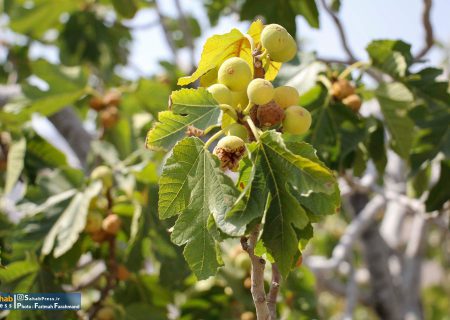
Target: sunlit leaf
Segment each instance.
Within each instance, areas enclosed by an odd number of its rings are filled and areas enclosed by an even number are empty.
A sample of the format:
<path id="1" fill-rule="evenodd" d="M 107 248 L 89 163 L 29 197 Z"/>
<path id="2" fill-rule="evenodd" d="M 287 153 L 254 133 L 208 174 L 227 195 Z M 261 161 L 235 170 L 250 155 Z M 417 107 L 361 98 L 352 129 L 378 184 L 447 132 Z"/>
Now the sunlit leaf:
<path id="1" fill-rule="evenodd" d="M 176 142 L 185 137 L 189 126 L 204 130 L 217 124 L 221 113 L 220 107 L 209 92 L 202 88 L 197 89 L 182 89 L 178 91 L 174 91 L 171 96 L 171 111 L 164 111 L 159 113 L 159 121 L 147 134 L 146 146 L 151 149 L 168 149 L 174 146 Z"/>
<path id="2" fill-rule="evenodd" d="M 159 210 L 161 219 L 179 214 L 171 235 L 172 241 L 178 245 L 185 245 L 184 255 L 191 268 L 199 279 L 204 279 L 215 274 L 217 269 L 220 265 L 214 235 L 216 226 L 228 234 L 236 234 L 241 232 L 225 221 L 225 215 L 236 199 L 238 192 L 230 178 L 225 175 L 220 168 L 218 159 L 206 150 L 202 141 L 197 138 L 185 138 L 174 147 L 173 153 L 166 163 L 160 181 L 160 189 Z"/>

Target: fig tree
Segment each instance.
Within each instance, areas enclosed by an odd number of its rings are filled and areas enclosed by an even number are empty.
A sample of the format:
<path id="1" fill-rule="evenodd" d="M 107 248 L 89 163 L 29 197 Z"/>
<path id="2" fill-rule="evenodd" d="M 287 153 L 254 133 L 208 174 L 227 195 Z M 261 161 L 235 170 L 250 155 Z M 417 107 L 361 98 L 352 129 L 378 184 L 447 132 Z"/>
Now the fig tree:
<path id="1" fill-rule="evenodd" d="M 248 63 L 244 59 L 237 57 L 233 57 L 224 61 L 220 67 L 218 73 L 218 82 L 226 86 L 233 91 L 241 91 L 246 89 L 248 84 L 252 79 L 252 71 Z"/>
<path id="2" fill-rule="evenodd" d="M 273 99 L 274 95 L 274 91 L 273 86 L 271 82 L 261 78 L 257 78 L 252 80 L 249 84 L 247 88 L 247 94 L 250 101 L 255 104 L 261 105 L 265 104 L 269 102 Z"/>
<path id="3" fill-rule="evenodd" d="M 297 105 L 299 101 L 299 95 L 298 91 L 294 87 L 288 86 L 281 86 L 274 89 L 274 100 L 278 105 L 284 109 L 294 105 Z"/>
<path id="4" fill-rule="evenodd" d="M 212 95 L 215 100 L 220 104 L 224 104 L 231 105 L 232 103 L 232 98 L 231 91 L 225 85 L 221 84 L 214 84 L 207 88 L 207 89 Z"/>
<path id="5" fill-rule="evenodd" d="M 294 134 L 303 134 L 307 132 L 311 125 L 312 120 L 311 115 L 308 110 L 302 107 L 298 106 L 290 106 L 285 111 L 285 117 L 283 121 L 283 132 Z"/>

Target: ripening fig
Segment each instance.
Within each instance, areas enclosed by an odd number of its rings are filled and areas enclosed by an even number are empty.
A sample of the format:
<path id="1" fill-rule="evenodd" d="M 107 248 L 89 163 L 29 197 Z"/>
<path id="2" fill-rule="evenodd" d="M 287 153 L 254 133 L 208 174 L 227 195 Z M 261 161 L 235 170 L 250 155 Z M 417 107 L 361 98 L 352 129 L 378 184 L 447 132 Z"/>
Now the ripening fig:
<path id="1" fill-rule="evenodd" d="M 260 127 L 267 127 L 265 128 L 271 127 L 277 125 L 281 123 L 284 117 L 284 111 L 278 104 L 272 101 L 263 105 L 259 105 L 257 109 L 257 121 Z"/>
<path id="2" fill-rule="evenodd" d="M 101 180 L 105 188 L 111 188 L 113 184 L 113 174 L 112 170 L 108 167 L 104 165 L 103 165 L 96 167 L 91 173 L 90 178 L 93 180 Z"/>
<path id="3" fill-rule="evenodd" d="M 299 95 L 298 91 L 294 87 L 288 86 L 281 86 L 274 89 L 274 100 L 278 105 L 284 109 L 294 105 L 297 105 L 299 101 Z"/>
<path id="4" fill-rule="evenodd" d="M 220 67 L 218 73 L 218 82 L 226 86 L 233 91 L 240 91 L 245 90 L 247 86 L 252 79 L 252 71 L 248 63 L 244 59 L 237 57 L 233 57 L 224 61 Z"/>
<path id="5" fill-rule="evenodd" d="M 298 106 L 290 106 L 285 111 L 285 117 L 283 121 L 283 132 L 294 134 L 303 134 L 307 132 L 311 125 L 312 120 L 311 115 L 308 110 L 302 107 Z"/>
<path id="6" fill-rule="evenodd" d="M 103 98 L 103 103 L 108 106 L 110 105 L 113 106 L 117 106 L 120 104 L 121 98 L 121 94 L 119 91 L 115 90 L 111 90 L 106 93 Z"/>
<path id="7" fill-rule="evenodd" d="M 358 112 L 362 104 L 361 98 L 358 95 L 354 94 L 353 94 L 348 96 L 342 100 L 342 103 L 349 107 L 352 111 L 357 112 Z"/>
<path id="8" fill-rule="evenodd" d="M 84 230 L 89 233 L 95 233 L 101 230 L 102 229 L 102 225 L 103 217 L 101 213 L 97 211 L 90 211 L 87 216 L 86 221 L 85 229 Z"/>
<path id="9" fill-rule="evenodd" d="M 116 316 L 114 310 L 110 307 L 102 307 L 96 314 L 95 319 L 98 320 L 115 320 L 116 318 Z"/>
<path id="10" fill-rule="evenodd" d="M 116 269 L 117 275 L 117 279 L 122 280 L 120 281 L 125 281 L 129 279 L 131 274 L 130 271 L 123 265 L 121 264 L 117 266 L 117 271 Z"/>
<path id="11" fill-rule="evenodd" d="M 283 63 L 291 60 L 296 56 L 297 52 L 297 44 L 293 38 L 289 41 L 289 45 L 286 46 L 284 50 L 277 51 L 275 52 L 269 53 L 269 56 L 271 60 L 277 62 L 281 62 Z"/>
<path id="12" fill-rule="evenodd" d="M 106 107 L 106 109 L 101 110 L 99 114 L 100 118 L 101 125 L 105 128 L 111 128 L 115 126 L 119 119 L 119 111 L 117 107 L 113 105 L 109 105 L 111 106 Z"/>
<path id="13" fill-rule="evenodd" d="M 248 139 L 248 132 L 246 127 L 238 123 L 234 123 L 230 125 L 224 130 L 227 136 L 236 136 L 240 138 L 245 141 L 249 140 Z"/>
<path id="14" fill-rule="evenodd" d="M 232 105 L 236 110 L 240 110 L 245 109 L 249 102 L 246 90 L 242 90 L 244 91 L 231 91 L 232 99 L 231 107 Z"/>
<path id="15" fill-rule="evenodd" d="M 89 101 L 89 107 L 94 110 L 97 111 L 99 111 L 105 108 L 106 106 L 104 103 L 102 98 L 98 96 L 93 96 Z"/>
<path id="16" fill-rule="evenodd" d="M 274 90 L 273 86 L 271 82 L 261 78 L 257 78 L 252 80 L 249 84 L 247 88 L 247 94 L 250 102 L 260 105 L 266 104 L 272 100 L 274 96 Z"/>
<path id="17" fill-rule="evenodd" d="M 291 36 L 288 32 L 283 26 L 276 24 L 270 24 L 265 26 L 261 34 L 261 40 L 262 46 L 270 52 L 277 51 L 285 47 Z"/>
<path id="18" fill-rule="evenodd" d="M 214 99 L 220 104 L 224 104 L 231 105 L 232 103 L 232 97 L 230 89 L 229 88 L 222 84 L 214 84 L 207 88 L 207 91 L 211 93 Z"/>
<path id="19" fill-rule="evenodd" d="M 221 163 L 221 168 L 224 170 L 228 168 L 233 171 L 238 170 L 239 162 L 244 155 L 246 150 L 245 143 L 242 139 L 236 136 L 226 136 L 221 139 L 217 144 L 213 152 L 219 159 Z"/>
<path id="20" fill-rule="evenodd" d="M 295 55 L 297 51 L 297 45 L 295 39 L 289 34 L 285 28 L 277 24 L 271 24 L 266 26 L 263 30 L 261 34 L 261 41 L 262 45 L 267 51 L 271 60 L 278 62 L 286 62 L 292 59 Z"/>
<path id="21" fill-rule="evenodd" d="M 345 79 L 338 79 L 337 81 L 333 82 L 331 90 L 331 95 L 337 99 L 342 100 L 348 96 L 349 96 L 355 93 L 355 89 L 349 81 Z"/>
<path id="22" fill-rule="evenodd" d="M 107 233 L 112 235 L 116 235 L 119 231 L 121 227 L 122 223 L 121 219 L 120 218 L 117 214 L 110 214 L 103 220 L 102 225 L 102 229 Z"/>

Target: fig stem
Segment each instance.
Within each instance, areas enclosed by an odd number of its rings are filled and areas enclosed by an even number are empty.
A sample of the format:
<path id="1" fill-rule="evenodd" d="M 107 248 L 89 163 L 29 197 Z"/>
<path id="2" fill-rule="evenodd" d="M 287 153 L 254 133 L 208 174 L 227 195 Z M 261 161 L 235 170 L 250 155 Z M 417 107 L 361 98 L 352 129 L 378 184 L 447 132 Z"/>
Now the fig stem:
<path id="1" fill-rule="evenodd" d="M 370 62 L 360 61 L 358 61 L 350 65 L 343 71 L 342 71 L 338 77 L 338 79 L 344 79 L 348 77 L 354 70 L 364 67 L 368 67 L 370 66 Z"/>
<path id="2" fill-rule="evenodd" d="M 254 105 L 254 103 L 250 102 L 249 102 L 245 109 L 244 108 L 243 114 L 246 115 L 250 114 L 250 112 L 252 108 Z"/>
<path id="3" fill-rule="evenodd" d="M 235 120 L 239 119 L 238 118 L 236 111 L 234 108 L 226 104 L 220 104 L 220 108 L 223 112 L 227 114 Z"/>
<path id="4" fill-rule="evenodd" d="M 245 37 L 249 40 L 251 49 L 251 52 L 253 52 L 255 48 L 254 39 L 248 34 L 244 34 Z"/>
<path id="5" fill-rule="evenodd" d="M 261 61 L 262 61 L 262 59 L 266 58 L 268 54 L 268 52 L 265 48 L 261 54 L 256 56 L 257 59 Z"/>
<path id="6" fill-rule="evenodd" d="M 218 138 L 224 134 L 224 132 L 222 129 L 220 130 L 210 137 L 205 143 L 204 148 L 207 149 L 208 149 L 208 148 L 211 144 L 213 142 L 218 139 Z"/>
<path id="7" fill-rule="evenodd" d="M 251 118 L 247 116 L 245 119 L 247 122 L 256 140 L 256 141 L 260 141 L 260 132 L 256 126 L 255 125 Z"/>

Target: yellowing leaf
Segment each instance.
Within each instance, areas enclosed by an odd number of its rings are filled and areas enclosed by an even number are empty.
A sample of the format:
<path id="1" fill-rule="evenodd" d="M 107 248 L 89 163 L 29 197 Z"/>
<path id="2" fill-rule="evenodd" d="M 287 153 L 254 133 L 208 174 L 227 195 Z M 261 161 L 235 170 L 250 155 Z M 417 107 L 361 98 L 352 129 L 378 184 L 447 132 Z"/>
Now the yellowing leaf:
<path id="1" fill-rule="evenodd" d="M 232 29 L 231 32 L 221 35 L 214 35 L 207 40 L 204 46 L 198 68 L 191 76 L 183 77 L 178 80 L 178 85 L 187 85 L 195 81 L 204 75 L 209 71 L 219 66 L 227 59 L 231 57 L 240 57 L 247 61 L 251 67 L 253 65 L 250 44 L 248 39 L 237 29 Z"/>

